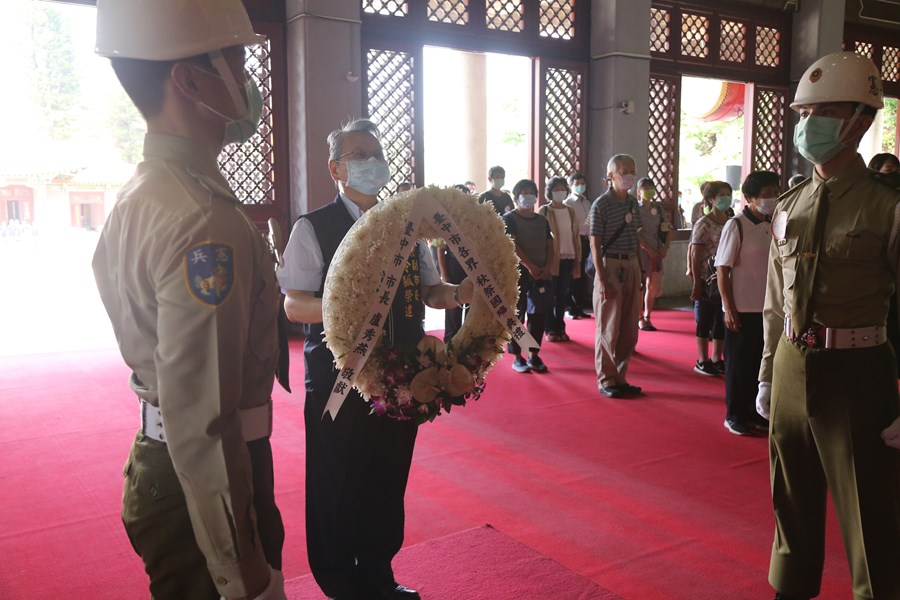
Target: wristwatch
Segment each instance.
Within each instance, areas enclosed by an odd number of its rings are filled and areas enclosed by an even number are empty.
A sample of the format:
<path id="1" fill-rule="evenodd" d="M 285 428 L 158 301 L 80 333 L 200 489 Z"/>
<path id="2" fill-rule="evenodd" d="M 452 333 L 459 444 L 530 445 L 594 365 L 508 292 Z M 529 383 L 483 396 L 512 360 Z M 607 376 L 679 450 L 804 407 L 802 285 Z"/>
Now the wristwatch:
<path id="1" fill-rule="evenodd" d="M 454 289 L 453 298 L 456 303 L 459 307 L 464 308 L 468 307 L 469 305 L 462 302 L 460 298 L 460 287 L 458 284 Z"/>

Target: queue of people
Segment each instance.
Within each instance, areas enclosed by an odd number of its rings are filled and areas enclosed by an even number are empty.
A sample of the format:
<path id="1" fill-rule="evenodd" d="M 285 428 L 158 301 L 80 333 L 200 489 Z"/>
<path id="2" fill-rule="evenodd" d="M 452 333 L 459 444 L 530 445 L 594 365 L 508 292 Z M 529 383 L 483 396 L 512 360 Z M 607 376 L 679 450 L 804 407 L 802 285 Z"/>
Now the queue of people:
<path id="1" fill-rule="evenodd" d="M 391 562 L 403 543 L 406 489 L 418 427 L 414 422 L 374 417 L 364 398 L 352 390 L 337 416 L 323 410 L 339 374 L 324 339 L 322 296 L 326 273 L 345 234 L 374 204 L 391 176 L 377 124 L 358 118 L 328 134 L 325 167 L 337 190 L 333 201 L 297 219 L 282 258 L 237 207 L 239 203 L 215 161 L 225 144 L 247 140 L 260 121 L 260 96 L 245 71 L 245 46 L 260 42 L 240 1 L 217 0 L 215 10 L 185 10 L 185 0 L 129 4 L 99 0 L 97 52 L 111 59 L 116 76 L 148 124 L 143 160 L 106 223 L 92 262 L 96 281 L 126 363 L 142 419 L 125 468 L 122 520 L 130 541 L 145 565 L 153 598 L 286 600 L 281 556 L 285 532 L 274 494 L 271 391 L 279 371 L 279 286 L 288 319 L 305 325 L 306 531 L 309 566 L 324 595 L 335 600 L 418 600 L 421 594 L 395 580 Z M 896 158 L 868 169 L 855 149 L 882 104 L 879 73 L 868 59 L 847 51 L 823 57 L 804 74 L 791 107 L 800 114 L 794 142 L 814 173 L 777 199 L 778 175 L 754 171 L 741 185 L 746 207 L 729 220 L 732 189 L 722 182 L 711 182 L 704 193 L 706 210 L 692 231 L 689 270 L 697 313 L 698 364 L 704 375 L 726 363 L 726 427 L 735 434 L 768 426 L 775 529 L 768 577 L 778 600 L 806 600 L 818 595 L 823 566 L 826 492 L 831 493 L 848 554 L 855 598 L 900 598 L 900 408 L 895 357 L 884 325 L 900 262 L 900 186 L 893 186 Z M 564 315 L 583 317 L 586 285 L 574 290 L 571 282 L 590 272 L 595 326 L 594 362 L 599 393 L 613 399 L 642 393 L 626 376 L 640 330 L 655 331 L 650 320 L 669 231 L 648 179 L 637 184 L 635 159 L 619 153 L 609 160 L 604 178 L 610 185 L 584 213 L 585 176 L 553 177 L 543 190 L 548 203 L 537 211 L 538 184 L 522 178 L 507 195 L 503 167 L 489 169 L 490 190 L 481 195 L 503 218 L 520 261 L 518 311 L 539 347 L 510 346 L 515 371 L 549 372 L 540 355 L 540 340 L 566 341 Z M 404 281 L 384 326 L 391 341 L 415 343 L 423 337 L 424 306 L 459 309 L 473 300 L 472 281 L 443 282 L 428 247 L 420 242 L 406 263 Z"/>

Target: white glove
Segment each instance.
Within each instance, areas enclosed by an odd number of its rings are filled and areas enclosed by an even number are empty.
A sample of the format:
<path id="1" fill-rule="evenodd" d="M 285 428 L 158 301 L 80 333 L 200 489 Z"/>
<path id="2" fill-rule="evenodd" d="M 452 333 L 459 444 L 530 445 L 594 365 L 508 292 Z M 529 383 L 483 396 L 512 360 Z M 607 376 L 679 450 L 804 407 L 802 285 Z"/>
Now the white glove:
<path id="1" fill-rule="evenodd" d="M 270 568 L 270 580 L 265 590 L 260 594 L 254 597 L 252 600 L 287 600 L 284 588 L 284 578 L 281 571 L 272 569 Z M 225 598 L 220 598 L 220 600 L 225 600 Z"/>
<path id="2" fill-rule="evenodd" d="M 758 393 L 756 399 L 756 409 L 759 415 L 769 420 L 770 411 L 771 391 L 771 382 L 759 382 L 758 389 Z"/>

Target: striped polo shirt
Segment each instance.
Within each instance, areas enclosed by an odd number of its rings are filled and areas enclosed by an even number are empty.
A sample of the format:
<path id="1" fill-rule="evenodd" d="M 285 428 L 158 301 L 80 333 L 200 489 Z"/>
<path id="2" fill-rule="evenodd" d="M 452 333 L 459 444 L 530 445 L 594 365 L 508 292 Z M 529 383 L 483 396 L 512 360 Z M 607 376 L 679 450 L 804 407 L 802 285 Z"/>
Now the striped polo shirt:
<path id="1" fill-rule="evenodd" d="M 624 201 L 618 199 L 611 188 L 593 202 L 590 213 L 590 234 L 599 238 L 601 246 L 605 246 L 626 219 L 626 214 L 631 214 L 631 222 L 626 224 L 622 232 L 610 247 L 604 247 L 605 253 L 624 254 L 636 254 L 638 249 L 637 231 L 642 227 L 638 201 L 630 193 Z"/>

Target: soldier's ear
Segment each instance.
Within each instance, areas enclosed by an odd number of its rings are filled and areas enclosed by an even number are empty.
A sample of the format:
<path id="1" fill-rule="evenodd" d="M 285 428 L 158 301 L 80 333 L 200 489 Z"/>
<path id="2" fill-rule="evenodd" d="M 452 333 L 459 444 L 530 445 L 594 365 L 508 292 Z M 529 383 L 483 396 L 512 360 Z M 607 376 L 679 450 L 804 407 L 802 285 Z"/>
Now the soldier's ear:
<path id="1" fill-rule="evenodd" d="M 171 71 L 171 78 L 177 90 L 186 97 L 192 100 L 197 100 L 200 98 L 199 87 L 193 76 L 193 71 L 186 63 L 180 62 L 173 65 Z"/>

